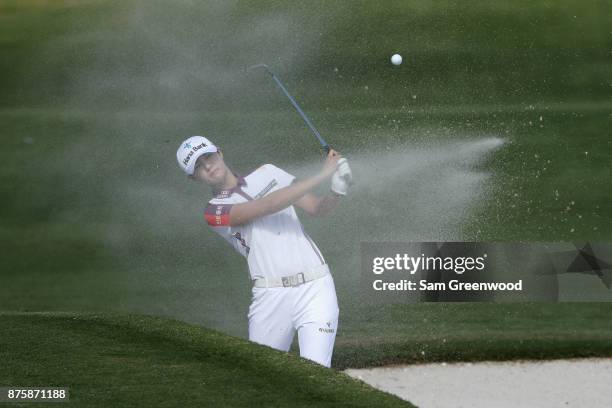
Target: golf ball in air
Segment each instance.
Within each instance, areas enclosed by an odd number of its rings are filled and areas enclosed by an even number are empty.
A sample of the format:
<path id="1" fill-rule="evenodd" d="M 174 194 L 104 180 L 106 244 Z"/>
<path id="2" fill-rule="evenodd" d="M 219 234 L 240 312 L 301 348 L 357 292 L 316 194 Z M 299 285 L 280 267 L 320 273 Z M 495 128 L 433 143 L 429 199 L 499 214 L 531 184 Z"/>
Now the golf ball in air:
<path id="1" fill-rule="evenodd" d="M 394 54 L 391 58 L 391 63 L 395 65 L 400 65 L 402 62 L 402 56 L 398 54 Z"/>

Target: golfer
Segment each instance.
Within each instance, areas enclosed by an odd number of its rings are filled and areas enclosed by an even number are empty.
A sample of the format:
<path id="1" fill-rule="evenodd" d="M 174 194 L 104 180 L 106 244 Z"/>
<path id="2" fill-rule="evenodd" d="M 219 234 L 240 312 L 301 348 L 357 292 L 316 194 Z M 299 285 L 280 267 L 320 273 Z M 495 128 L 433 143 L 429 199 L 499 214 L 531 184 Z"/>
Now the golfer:
<path id="1" fill-rule="evenodd" d="M 193 136 L 183 142 L 177 150 L 177 160 L 182 170 L 193 180 L 204 182 L 212 188 L 213 196 L 203 214 L 209 226 L 226 240 L 239 253 L 246 258 L 253 286 L 248 316 L 249 328 L 249 340 L 287 352 L 297 331 L 301 356 L 330 368 L 339 312 L 334 284 L 329 268 L 317 246 L 304 231 L 293 206 L 301 207 L 308 215 L 319 216 L 329 213 L 338 203 L 340 197 L 346 195 L 352 180 L 351 170 L 346 160 L 334 150 L 330 151 L 320 171 L 311 177 L 298 181 L 292 175 L 273 165 L 267 163 L 243 177 L 232 172 L 225 162 L 222 151 L 205 137 Z M 331 178 L 331 192 L 322 198 L 311 191 Z"/>

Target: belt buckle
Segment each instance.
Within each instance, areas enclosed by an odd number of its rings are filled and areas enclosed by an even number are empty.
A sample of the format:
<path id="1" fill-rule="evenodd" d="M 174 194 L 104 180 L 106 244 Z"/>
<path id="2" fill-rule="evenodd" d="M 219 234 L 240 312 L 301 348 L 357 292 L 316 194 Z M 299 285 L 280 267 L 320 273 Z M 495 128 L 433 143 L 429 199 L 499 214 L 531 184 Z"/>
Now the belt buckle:
<path id="1" fill-rule="evenodd" d="M 297 273 L 299 274 L 288 276 L 286 276 L 281 278 L 283 288 L 284 287 L 294 287 L 302 285 L 302 284 L 306 283 L 304 273 Z"/>

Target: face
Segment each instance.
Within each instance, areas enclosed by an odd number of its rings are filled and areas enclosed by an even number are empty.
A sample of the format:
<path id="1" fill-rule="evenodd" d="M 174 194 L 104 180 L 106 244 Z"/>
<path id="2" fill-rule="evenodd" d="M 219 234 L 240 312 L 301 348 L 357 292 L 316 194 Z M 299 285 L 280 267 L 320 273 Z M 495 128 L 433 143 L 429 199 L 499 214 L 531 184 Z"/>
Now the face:
<path id="1" fill-rule="evenodd" d="M 214 187 L 224 182 L 227 169 L 223 160 L 222 152 L 216 152 L 214 153 L 206 153 L 198 158 L 195 164 L 193 178 L 204 182 Z"/>

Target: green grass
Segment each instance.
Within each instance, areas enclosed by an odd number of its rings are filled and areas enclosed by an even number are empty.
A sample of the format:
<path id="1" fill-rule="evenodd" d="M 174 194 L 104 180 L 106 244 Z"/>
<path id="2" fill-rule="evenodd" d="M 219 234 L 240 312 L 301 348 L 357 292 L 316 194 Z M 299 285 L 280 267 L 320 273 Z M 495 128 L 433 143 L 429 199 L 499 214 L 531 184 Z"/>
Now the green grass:
<path id="1" fill-rule="evenodd" d="M 202 406 L 225 406 L 240 407 L 263 406 L 290 407 L 408 407 L 412 405 L 333 370 L 324 368 L 308 361 L 214 331 L 171 320 L 133 315 L 101 315 L 66 313 L 20 313 L 2 312 L 0 316 L 0 355 L 3 363 L 0 367 L 0 383 L 11 387 L 44 386 L 70 387 L 70 405 L 92 407 L 127 406 L 139 407 Z"/>
<path id="2" fill-rule="evenodd" d="M 612 356 L 612 303 L 526 303 L 504 304 L 478 303 L 441 303 L 435 304 L 395 305 L 363 307 L 361 313 L 346 315 L 339 332 L 335 354 L 334 365 L 337 369 L 376 366 L 403 363 L 421 363 L 441 361 L 499 361 L 521 359 L 547 359 Z"/>
<path id="3" fill-rule="evenodd" d="M 408 363 L 527 359 L 543 359 L 612 356 L 612 305 L 608 303 L 525 304 L 441 303 L 369 307 L 345 317 L 341 324 L 336 344 L 332 370 L 299 358 L 295 352 L 283 353 L 207 329 L 168 319 L 134 315 L 109 314 L 0 312 L 0 328 L 3 334 L 0 340 L 0 384 L 20 386 L 68 386 L 71 390 L 71 403 L 80 406 L 128 405 L 133 406 L 200 406 L 204 405 L 247 406 L 258 404 L 269 406 L 411 406 L 335 371 L 341 369 Z"/>
<path id="4" fill-rule="evenodd" d="M 266 98 L 241 82 L 241 69 L 260 60 L 275 64 L 292 89 L 312 108 L 323 103 L 329 108 L 346 107 L 397 106 L 414 103 L 411 95 L 418 95 L 417 104 L 530 103 L 541 101 L 561 102 L 575 99 L 605 102 L 610 98 L 609 59 L 611 7 L 608 2 L 597 0 L 582 2 L 576 0 L 497 3 L 467 2 L 387 1 L 384 8 L 364 0 L 347 4 L 318 1 L 293 6 L 277 0 L 243 2 L 236 8 L 215 1 L 207 5 L 182 2 L 169 6 L 163 1 L 147 1 L 29 2 L 4 1 L 0 2 L 0 39 L 3 49 L 0 106 L 62 104 L 147 107 L 214 109 L 285 106 L 268 93 Z M 177 84 L 180 89 L 164 88 L 162 74 L 177 70 L 186 76 Z M 406 62 L 399 68 L 387 63 L 390 54 L 401 52 Z M 229 80 L 222 75 L 210 82 L 208 67 L 234 76 Z M 225 93 L 211 82 L 226 87 Z M 242 85 L 233 89 L 231 80 Z M 114 85 L 103 83 L 114 78 Z"/>

